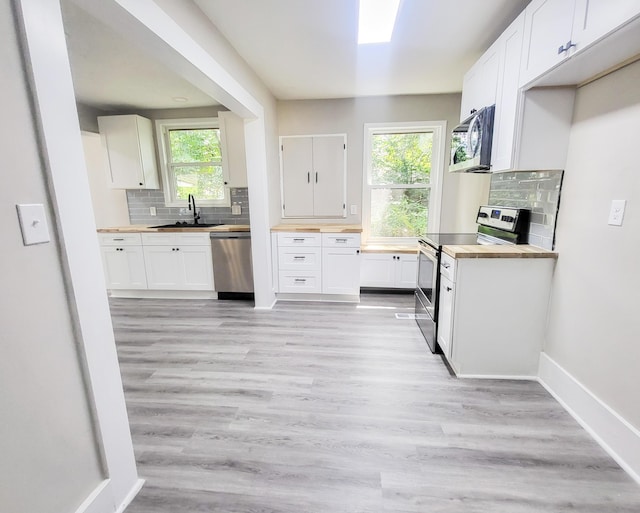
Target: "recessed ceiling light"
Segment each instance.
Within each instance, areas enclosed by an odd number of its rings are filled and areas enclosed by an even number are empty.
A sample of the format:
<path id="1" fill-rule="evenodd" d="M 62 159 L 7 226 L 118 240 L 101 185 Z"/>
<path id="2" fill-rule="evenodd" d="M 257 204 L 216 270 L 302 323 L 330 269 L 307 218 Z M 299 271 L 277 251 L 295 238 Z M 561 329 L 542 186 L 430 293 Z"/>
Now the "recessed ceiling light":
<path id="1" fill-rule="evenodd" d="M 179 96 L 178 96 L 171 98 L 176 102 L 178 102 L 183 103 L 188 101 L 188 98 Z"/>
<path id="2" fill-rule="evenodd" d="M 359 11 L 358 44 L 385 43 L 390 42 L 394 27 L 398 11 L 400 0 L 360 0 Z"/>

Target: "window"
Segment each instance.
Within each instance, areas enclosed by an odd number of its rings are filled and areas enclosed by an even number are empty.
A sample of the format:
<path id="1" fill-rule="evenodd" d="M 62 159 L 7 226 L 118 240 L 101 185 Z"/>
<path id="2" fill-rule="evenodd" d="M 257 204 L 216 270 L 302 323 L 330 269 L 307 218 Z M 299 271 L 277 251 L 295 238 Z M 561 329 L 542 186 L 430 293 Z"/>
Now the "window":
<path id="1" fill-rule="evenodd" d="M 441 178 L 445 122 L 425 123 L 365 124 L 365 161 L 363 207 L 363 230 L 367 242 L 390 243 L 401 243 L 414 242 L 417 237 L 435 229 L 439 223 L 439 195 Z"/>
<path id="2" fill-rule="evenodd" d="M 230 206 L 229 195 L 226 183 L 221 145 L 220 130 L 217 117 L 205 119 L 181 120 L 161 120 L 156 123 L 161 160 L 166 206 L 176 206 L 186 204 L 189 194 L 193 194 L 198 204 L 204 206 Z"/>

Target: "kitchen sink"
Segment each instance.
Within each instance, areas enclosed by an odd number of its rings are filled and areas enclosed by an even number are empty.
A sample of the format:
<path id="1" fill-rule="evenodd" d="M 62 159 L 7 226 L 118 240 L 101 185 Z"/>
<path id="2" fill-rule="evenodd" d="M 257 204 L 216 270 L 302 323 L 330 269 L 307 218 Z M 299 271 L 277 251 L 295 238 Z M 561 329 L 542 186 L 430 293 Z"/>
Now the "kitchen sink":
<path id="1" fill-rule="evenodd" d="M 152 228 L 157 229 L 166 228 L 181 229 L 198 228 L 214 227 L 222 225 L 218 223 L 217 224 L 197 223 L 199 224 L 188 223 L 183 223 L 177 222 L 177 223 L 154 226 L 149 227 Z"/>

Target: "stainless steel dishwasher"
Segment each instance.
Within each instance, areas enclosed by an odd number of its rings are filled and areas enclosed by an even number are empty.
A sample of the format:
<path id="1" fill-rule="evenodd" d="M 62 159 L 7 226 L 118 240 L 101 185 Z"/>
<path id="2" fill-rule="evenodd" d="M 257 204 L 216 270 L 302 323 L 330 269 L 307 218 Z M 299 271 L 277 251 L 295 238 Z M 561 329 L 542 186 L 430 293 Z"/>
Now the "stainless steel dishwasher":
<path id="1" fill-rule="evenodd" d="M 254 292 L 253 281 L 251 249 L 251 237 L 250 232 L 211 232 L 210 237 L 211 241 L 214 281 L 214 286 L 219 299 L 227 299 L 244 297 Z"/>

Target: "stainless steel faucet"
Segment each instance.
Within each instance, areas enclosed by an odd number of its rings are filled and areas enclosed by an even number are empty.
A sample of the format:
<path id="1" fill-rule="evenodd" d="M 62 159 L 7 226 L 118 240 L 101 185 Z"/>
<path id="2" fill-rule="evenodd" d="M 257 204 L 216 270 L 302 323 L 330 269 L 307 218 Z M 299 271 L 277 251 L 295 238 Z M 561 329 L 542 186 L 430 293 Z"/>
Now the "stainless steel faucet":
<path id="1" fill-rule="evenodd" d="M 196 207 L 195 198 L 192 194 L 188 194 L 188 202 L 189 210 L 192 210 L 192 205 L 193 207 L 193 212 L 194 224 L 198 224 L 199 218 L 200 220 L 200 215 L 197 211 Z"/>

